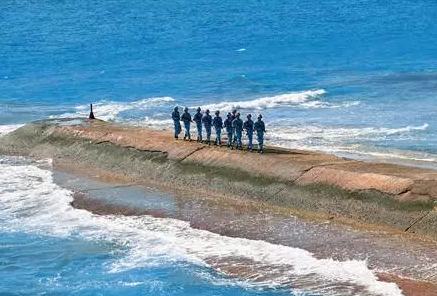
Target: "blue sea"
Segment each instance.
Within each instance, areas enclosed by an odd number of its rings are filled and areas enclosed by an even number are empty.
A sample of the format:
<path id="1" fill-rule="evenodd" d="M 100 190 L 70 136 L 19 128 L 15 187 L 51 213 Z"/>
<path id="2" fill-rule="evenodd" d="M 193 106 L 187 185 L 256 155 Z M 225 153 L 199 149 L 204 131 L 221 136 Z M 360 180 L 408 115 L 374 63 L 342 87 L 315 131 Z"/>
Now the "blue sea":
<path id="1" fill-rule="evenodd" d="M 267 143 L 292 148 L 317 150 L 360 159 L 393 162 L 437 168 L 437 1 L 315 0 L 175 1 L 148 0 L 142 1 L 113 0 L 97 1 L 27 1 L 1 0 L 0 8 L 0 135 L 5 134 L 28 122 L 45 118 L 87 116 L 89 103 L 94 103 L 96 116 L 102 119 L 161 129 L 171 127 L 170 113 L 174 106 L 219 110 L 225 113 L 236 107 L 243 114 L 263 114 L 267 127 Z M 151 251 L 145 248 L 131 255 L 143 242 L 137 238 L 110 236 L 101 224 L 121 225 L 112 217 L 101 219 L 71 208 L 67 202 L 69 193 L 56 186 L 47 175 L 35 166 L 3 158 L 0 187 L 0 295 L 182 295 L 280 295 L 298 292 L 276 287 L 272 289 L 228 279 L 188 256 L 177 253 L 160 261 L 159 245 L 165 250 L 169 243 L 145 244 L 155 246 Z M 52 208 L 57 215 L 47 220 L 39 211 L 49 205 L 42 197 L 53 194 L 65 197 L 65 202 Z M 60 217 L 61 210 L 73 213 L 72 221 L 48 222 Z M 10 168 L 18 169 L 15 181 L 9 179 Z M 27 207 L 29 196 L 38 201 L 32 208 Z M 32 183 L 42 175 L 46 178 L 43 184 Z M 190 250 L 198 260 L 199 250 Z"/>

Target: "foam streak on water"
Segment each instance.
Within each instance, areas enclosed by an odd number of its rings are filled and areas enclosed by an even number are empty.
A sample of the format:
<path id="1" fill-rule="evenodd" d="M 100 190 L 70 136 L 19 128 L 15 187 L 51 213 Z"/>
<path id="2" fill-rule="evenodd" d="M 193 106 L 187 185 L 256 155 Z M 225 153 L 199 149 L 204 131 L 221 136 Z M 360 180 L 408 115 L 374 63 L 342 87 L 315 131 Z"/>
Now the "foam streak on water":
<path id="1" fill-rule="evenodd" d="M 289 283 L 314 291 L 322 291 L 327 295 L 339 295 L 335 292 L 336 282 L 346 287 L 362 287 L 361 295 L 403 295 L 395 284 L 380 282 L 367 266 L 365 261 L 336 261 L 332 259 L 317 259 L 311 253 L 301 249 L 252 240 L 222 236 L 206 231 L 191 228 L 188 222 L 166 218 L 154 218 L 150 216 L 127 217 L 121 216 L 98 216 L 84 210 L 79 210 L 71 207 L 72 192 L 56 185 L 53 181 L 51 172 L 28 163 L 22 159 L 3 158 L 0 162 L 0 230 L 4 232 L 17 231 L 63 237 L 79 236 L 89 240 L 104 240 L 128 247 L 129 251 L 127 256 L 111 264 L 108 271 L 115 272 L 170 261 L 183 261 L 220 268 L 226 260 L 231 260 L 241 269 L 248 269 L 251 264 L 264 267 L 250 277 L 255 283 L 260 277 L 266 285 L 278 285 Z M 356 295 L 351 292 L 345 292 L 341 295 Z"/>
<path id="2" fill-rule="evenodd" d="M 11 125 L 0 125 L 0 137 L 12 132 L 17 129 L 23 126 L 23 124 L 13 124 Z"/>

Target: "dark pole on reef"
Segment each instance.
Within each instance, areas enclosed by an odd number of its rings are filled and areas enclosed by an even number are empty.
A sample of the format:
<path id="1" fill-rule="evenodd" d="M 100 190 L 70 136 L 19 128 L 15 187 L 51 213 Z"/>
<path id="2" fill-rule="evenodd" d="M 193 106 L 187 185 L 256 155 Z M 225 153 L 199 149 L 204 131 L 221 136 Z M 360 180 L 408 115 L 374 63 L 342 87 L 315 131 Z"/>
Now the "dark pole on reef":
<path id="1" fill-rule="evenodd" d="M 94 105 L 90 104 L 90 110 L 89 119 L 95 119 L 95 117 L 93 111 L 93 106 Z"/>

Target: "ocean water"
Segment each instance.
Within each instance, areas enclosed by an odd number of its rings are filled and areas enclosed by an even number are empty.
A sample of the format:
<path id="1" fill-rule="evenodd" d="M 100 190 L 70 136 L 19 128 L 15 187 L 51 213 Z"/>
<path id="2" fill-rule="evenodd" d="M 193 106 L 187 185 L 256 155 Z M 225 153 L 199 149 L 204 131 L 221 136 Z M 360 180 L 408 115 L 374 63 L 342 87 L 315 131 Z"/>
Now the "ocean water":
<path id="1" fill-rule="evenodd" d="M 319 150 L 358 158 L 437 167 L 437 1 L 315 0 L 241 1 L 133 1 L 121 0 L 89 1 L 24 1 L 2 0 L 0 7 L 0 136 L 34 120 L 50 117 L 87 116 L 89 103 L 94 103 L 96 116 L 103 119 L 157 128 L 171 127 L 170 113 L 174 106 L 202 107 L 225 112 L 237 107 L 242 113 L 263 114 L 267 125 L 267 143 L 286 147 Z M 50 170 L 24 160 L 1 157 L 0 165 L 0 295 L 208 295 L 311 295 L 311 291 L 302 292 L 276 281 L 265 283 L 243 282 L 225 277 L 209 264 L 210 257 L 226 258 L 236 255 L 252 260 L 262 258 L 266 264 L 286 264 L 298 269 L 303 275 L 316 273 L 320 281 L 347 281 L 363 287 L 370 295 L 401 295 L 396 286 L 379 282 L 364 262 L 337 262 L 315 258 L 305 250 L 281 247 L 253 241 L 239 241 L 192 229 L 181 221 L 166 219 L 99 216 L 70 207 L 71 192 L 53 183 Z M 324 290 L 316 295 L 331 295 Z"/>
<path id="2" fill-rule="evenodd" d="M 156 218 L 147 215 L 133 216 L 111 215 L 97 215 L 86 210 L 73 208 L 70 203 L 73 199 L 73 192 L 56 184 L 53 178 L 50 161 L 35 162 L 21 157 L 1 157 L 0 162 L 0 255 L 2 276 L 0 280 L 0 295 L 148 295 L 152 293 L 156 295 L 358 295 L 403 295 L 396 284 L 379 281 L 365 260 L 348 260 L 340 261 L 329 258 L 318 258 L 306 250 L 262 241 L 224 236 L 207 231 L 192 228 L 188 222 L 169 218 Z M 250 265 L 260 269 L 253 275 L 240 280 L 238 275 L 250 274 Z M 231 278 L 220 270 L 235 270 Z"/>
<path id="3" fill-rule="evenodd" d="M 243 113 L 263 113 L 268 127 L 268 142 L 288 147 L 320 150 L 357 157 L 396 160 L 415 160 L 434 167 L 437 160 L 437 114 L 436 110 L 437 72 L 437 3 L 433 1 L 391 1 L 382 3 L 376 0 L 344 1 L 254 1 L 119 1 L 23 1 L 4 0 L 0 5 L 0 91 L 0 125 L 23 123 L 50 116 L 86 115 L 91 102 L 96 104 L 96 114 L 99 118 L 161 128 L 169 126 L 170 113 L 174 105 L 193 107 L 202 106 L 225 112 L 236 106 Z"/>

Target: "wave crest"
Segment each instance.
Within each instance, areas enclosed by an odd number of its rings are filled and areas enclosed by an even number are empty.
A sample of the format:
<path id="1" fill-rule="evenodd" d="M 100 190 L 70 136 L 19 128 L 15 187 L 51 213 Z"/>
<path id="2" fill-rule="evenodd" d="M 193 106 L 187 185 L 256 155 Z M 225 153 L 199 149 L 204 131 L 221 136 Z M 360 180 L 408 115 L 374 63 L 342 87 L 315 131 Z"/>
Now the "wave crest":
<path id="1" fill-rule="evenodd" d="M 326 94 L 326 90 L 320 89 L 318 90 L 310 90 L 301 92 L 297 92 L 282 94 L 274 96 L 266 97 L 262 97 L 257 99 L 246 101 L 234 101 L 224 102 L 206 105 L 203 106 L 203 109 L 218 110 L 225 111 L 229 111 L 233 109 L 254 109 L 258 110 L 277 107 L 282 106 L 289 106 L 298 105 L 309 101 L 317 98 Z"/>

